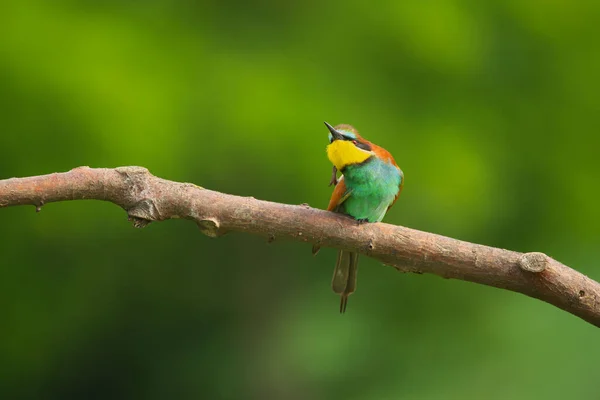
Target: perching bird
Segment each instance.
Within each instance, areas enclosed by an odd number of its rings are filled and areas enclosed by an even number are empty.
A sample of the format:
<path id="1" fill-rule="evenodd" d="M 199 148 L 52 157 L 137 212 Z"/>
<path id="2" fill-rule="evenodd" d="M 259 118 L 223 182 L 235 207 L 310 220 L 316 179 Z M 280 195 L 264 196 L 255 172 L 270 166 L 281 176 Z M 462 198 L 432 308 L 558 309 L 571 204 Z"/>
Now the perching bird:
<path id="1" fill-rule="evenodd" d="M 329 138 L 330 143 L 327 147 L 327 155 L 333 166 L 333 174 L 330 184 L 336 184 L 328 206 L 327 210 L 348 215 L 360 222 L 380 222 L 390 207 L 395 203 L 403 187 L 404 181 L 403 173 L 389 152 L 361 137 L 356 129 L 349 125 L 343 124 L 333 127 L 325 121 L 325 124 L 330 131 Z M 332 290 L 341 296 L 340 312 L 344 314 L 347 304 L 348 296 L 354 292 L 356 287 L 358 260 L 358 253 L 340 250 L 338 256 L 332 279 Z M 319 250 L 319 245 L 315 245 L 312 250 L 315 255 Z M 338 170 L 343 174 L 338 181 L 335 176 Z"/>

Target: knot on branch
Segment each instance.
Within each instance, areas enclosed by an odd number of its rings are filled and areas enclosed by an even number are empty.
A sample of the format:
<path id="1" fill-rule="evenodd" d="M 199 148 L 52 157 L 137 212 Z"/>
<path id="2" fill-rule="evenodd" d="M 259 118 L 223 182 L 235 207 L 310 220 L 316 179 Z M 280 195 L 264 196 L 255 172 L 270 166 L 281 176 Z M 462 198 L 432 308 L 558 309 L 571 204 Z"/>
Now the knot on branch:
<path id="1" fill-rule="evenodd" d="M 140 197 L 144 198 L 153 197 L 148 192 L 148 178 L 152 176 L 147 168 L 132 166 L 130 167 L 121 167 L 115 168 L 116 172 L 123 176 L 125 182 L 125 186 L 130 189 L 128 195 L 133 199 L 140 198 Z"/>
<path id="2" fill-rule="evenodd" d="M 133 222 L 134 227 L 138 228 L 142 228 L 146 226 L 153 221 L 161 220 L 162 219 L 158 210 L 153 200 L 151 199 L 145 199 L 135 204 L 132 208 L 127 210 L 129 220 Z"/>
<path id="3" fill-rule="evenodd" d="M 217 237 L 223 235 L 225 232 L 220 228 L 220 224 L 218 220 L 214 218 L 207 218 L 199 221 L 197 224 L 202 233 L 210 237 Z"/>
<path id="4" fill-rule="evenodd" d="M 128 220 L 132 222 L 134 228 L 143 228 L 150 224 L 152 221 L 140 218 L 130 216 L 128 219 Z"/>
<path id="5" fill-rule="evenodd" d="M 124 167 L 119 167 L 115 168 L 115 171 L 122 175 L 127 176 L 125 177 L 130 177 L 138 175 L 144 175 L 144 176 L 149 174 L 149 170 L 148 169 L 144 167 L 134 166 L 128 166 Z M 88 167 L 83 167 L 86 168 L 90 168 Z"/>
<path id="6" fill-rule="evenodd" d="M 530 272 L 534 272 L 538 273 L 546 269 L 549 261 L 547 256 L 543 253 L 539 252 L 529 252 L 531 253 L 526 253 L 521 256 L 518 262 L 519 267 L 524 270 Z"/>

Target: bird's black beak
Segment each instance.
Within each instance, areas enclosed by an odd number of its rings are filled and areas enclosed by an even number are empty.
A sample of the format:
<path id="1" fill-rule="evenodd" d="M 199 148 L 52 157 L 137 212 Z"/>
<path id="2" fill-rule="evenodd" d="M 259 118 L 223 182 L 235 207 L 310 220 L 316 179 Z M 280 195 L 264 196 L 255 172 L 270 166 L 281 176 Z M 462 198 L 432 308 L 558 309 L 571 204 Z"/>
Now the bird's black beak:
<path id="1" fill-rule="evenodd" d="M 324 122 L 324 123 L 330 132 L 332 136 L 333 140 L 331 141 L 340 140 L 344 140 L 344 138 L 342 134 L 336 130 L 335 129 L 335 128 L 328 123 L 326 122 Z"/>

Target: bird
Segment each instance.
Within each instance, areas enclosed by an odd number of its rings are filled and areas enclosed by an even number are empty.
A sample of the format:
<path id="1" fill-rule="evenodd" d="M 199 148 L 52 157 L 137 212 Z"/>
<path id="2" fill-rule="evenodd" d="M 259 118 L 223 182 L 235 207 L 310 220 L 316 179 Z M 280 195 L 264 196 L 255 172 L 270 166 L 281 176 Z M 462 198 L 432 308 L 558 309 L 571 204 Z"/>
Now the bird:
<path id="1" fill-rule="evenodd" d="M 358 224 L 380 222 L 398 198 L 404 186 L 404 174 L 390 153 L 383 148 L 363 138 L 353 126 L 345 124 L 341 124 L 334 127 L 328 123 L 324 122 L 329 132 L 329 143 L 326 148 L 327 157 L 333 165 L 333 170 L 330 185 L 335 185 L 327 210 L 347 215 L 356 220 Z M 349 295 L 355 291 L 357 281 L 358 253 L 344 250 L 339 250 L 332 278 L 332 288 L 335 293 L 340 295 L 340 313 L 345 313 Z M 320 247 L 317 243 L 312 249 L 313 256 L 319 251 Z M 343 173 L 337 180 L 337 171 Z"/>

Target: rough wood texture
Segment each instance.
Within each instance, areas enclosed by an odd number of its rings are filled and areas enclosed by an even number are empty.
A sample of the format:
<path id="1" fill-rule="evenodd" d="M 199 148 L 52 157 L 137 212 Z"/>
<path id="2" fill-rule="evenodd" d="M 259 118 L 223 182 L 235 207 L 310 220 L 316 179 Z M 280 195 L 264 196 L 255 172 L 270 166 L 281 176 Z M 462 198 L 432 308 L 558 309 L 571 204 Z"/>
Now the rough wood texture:
<path id="1" fill-rule="evenodd" d="M 595 325 L 600 327 L 600 284 L 541 253 L 520 253 L 461 241 L 438 235 L 383 223 L 357 225 L 355 221 L 344 216 L 303 205 L 288 205 L 219 193 L 192 184 L 169 181 L 153 176 L 143 167 L 123 167 L 112 169 L 94 169 L 87 167 L 79 167 L 68 172 L 32 177 L 0 180 L 0 207 L 20 205 L 34 205 L 37 211 L 46 203 L 59 201 L 91 199 L 109 201 L 124 208 L 136 227 L 142 227 L 153 221 L 180 218 L 193 220 L 205 235 L 216 237 L 228 231 L 241 231 L 265 236 L 271 240 L 282 237 L 358 252 L 379 260 L 403 272 L 430 273 L 444 277 L 464 280 L 515 291 L 550 303 Z"/>

